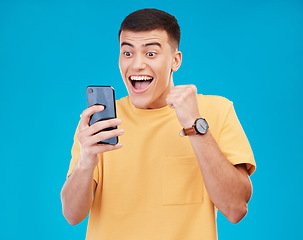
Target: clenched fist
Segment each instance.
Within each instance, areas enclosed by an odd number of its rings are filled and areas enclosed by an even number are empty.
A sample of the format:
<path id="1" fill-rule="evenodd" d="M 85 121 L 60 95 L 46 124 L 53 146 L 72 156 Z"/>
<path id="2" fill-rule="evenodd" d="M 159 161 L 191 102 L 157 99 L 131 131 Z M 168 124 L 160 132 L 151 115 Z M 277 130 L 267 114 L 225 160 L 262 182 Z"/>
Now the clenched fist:
<path id="1" fill-rule="evenodd" d="M 170 107 L 175 109 L 178 119 L 183 128 L 188 128 L 192 126 L 197 118 L 201 117 L 199 113 L 197 95 L 197 89 L 195 85 L 180 85 L 171 89 L 171 90 L 167 97 L 166 101 L 167 103 Z"/>

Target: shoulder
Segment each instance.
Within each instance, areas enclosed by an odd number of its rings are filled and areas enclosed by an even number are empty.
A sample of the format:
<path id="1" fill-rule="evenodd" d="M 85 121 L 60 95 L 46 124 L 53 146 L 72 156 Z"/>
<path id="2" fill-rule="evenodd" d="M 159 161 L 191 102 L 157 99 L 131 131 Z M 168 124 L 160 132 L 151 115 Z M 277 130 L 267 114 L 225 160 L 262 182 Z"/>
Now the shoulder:
<path id="1" fill-rule="evenodd" d="M 229 109 L 233 107 L 233 102 L 226 98 L 221 96 L 211 95 L 206 95 L 198 94 L 198 98 L 199 108 L 201 107 L 202 108 L 205 110 L 207 109 L 208 111 L 215 112 L 229 111 Z"/>
<path id="2" fill-rule="evenodd" d="M 228 99 L 222 96 L 212 95 L 208 95 L 198 94 L 198 99 L 199 101 L 203 101 L 215 104 L 227 104 L 232 102 Z"/>
<path id="3" fill-rule="evenodd" d="M 130 111 L 130 107 L 129 98 L 127 95 L 126 97 L 124 97 L 118 100 L 116 100 L 116 107 L 117 117 L 121 118 L 122 116 L 127 115 L 128 115 Z"/>
<path id="4" fill-rule="evenodd" d="M 203 95 L 199 94 L 198 97 L 198 101 L 199 111 L 202 117 L 206 119 L 209 125 L 212 130 L 212 134 L 217 141 L 220 134 L 220 133 L 223 128 L 226 121 L 226 119 L 233 108 L 233 103 L 225 97 L 209 95 Z"/>
<path id="5" fill-rule="evenodd" d="M 118 100 L 116 100 L 116 106 L 117 108 L 124 107 L 128 105 L 129 105 L 129 101 L 128 98 L 130 97 L 127 96 L 125 97 L 124 97 Z"/>

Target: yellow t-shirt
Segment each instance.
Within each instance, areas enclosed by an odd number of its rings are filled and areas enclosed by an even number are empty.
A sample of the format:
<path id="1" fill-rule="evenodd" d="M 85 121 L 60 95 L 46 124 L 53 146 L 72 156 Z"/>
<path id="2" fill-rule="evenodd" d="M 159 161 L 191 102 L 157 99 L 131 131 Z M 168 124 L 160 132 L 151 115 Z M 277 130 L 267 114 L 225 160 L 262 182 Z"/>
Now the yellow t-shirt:
<path id="1" fill-rule="evenodd" d="M 216 218 L 216 209 L 210 199 L 204 185 L 200 169 L 188 137 L 180 137 L 179 133 L 182 128 L 176 116 L 175 110 L 168 107 L 148 110 L 138 109 L 131 104 L 129 96 L 117 101 L 116 105 L 118 117 L 122 119 L 121 127 L 126 133 L 118 139 L 124 145 L 121 149 L 100 154 L 100 161 L 94 172 L 94 178 L 97 183 L 96 191 L 89 219 L 86 240 L 143 240 L 194 240 L 203 239 L 212 240 L 217 239 Z M 235 113 L 232 102 L 222 97 L 198 95 L 200 115 L 208 121 L 210 131 L 224 154 L 232 164 L 246 163 L 249 174 L 253 173 L 255 169 L 254 157 L 248 141 Z M 72 158 L 68 175 L 72 173 L 79 156 L 79 144 L 76 135 L 72 151 Z"/>

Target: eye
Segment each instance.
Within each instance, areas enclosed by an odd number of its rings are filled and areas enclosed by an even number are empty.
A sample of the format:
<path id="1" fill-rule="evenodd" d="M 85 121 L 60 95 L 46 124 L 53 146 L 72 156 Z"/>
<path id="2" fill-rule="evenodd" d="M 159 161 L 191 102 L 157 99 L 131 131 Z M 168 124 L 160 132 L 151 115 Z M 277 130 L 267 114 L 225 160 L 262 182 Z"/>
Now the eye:
<path id="1" fill-rule="evenodd" d="M 156 56 L 156 53 L 154 52 L 149 52 L 148 51 L 147 56 L 152 57 Z"/>
<path id="2" fill-rule="evenodd" d="M 127 57 L 128 57 L 132 56 L 132 53 L 130 52 L 123 52 L 123 54 Z"/>

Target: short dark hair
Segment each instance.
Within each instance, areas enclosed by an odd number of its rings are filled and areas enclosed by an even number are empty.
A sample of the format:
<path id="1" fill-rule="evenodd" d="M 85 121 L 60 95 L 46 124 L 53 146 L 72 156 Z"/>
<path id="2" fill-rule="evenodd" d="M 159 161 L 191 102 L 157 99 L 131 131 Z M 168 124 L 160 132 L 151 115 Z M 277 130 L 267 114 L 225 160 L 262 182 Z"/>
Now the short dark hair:
<path id="1" fill-rule="evenodd" d="M 175 17 L 166 12 L 156 9 L 142 9 L 134 12 L 128 15 L 121 24 L 118 37 L 120 38 L 121 32 L 125 30 L 134 31 L 132 32 L 151 31 L 157 29 L 165 30 L 167 33 L 170 40 L 179 49 L 180 37 L 180 28 L 178 23 Z"/>

